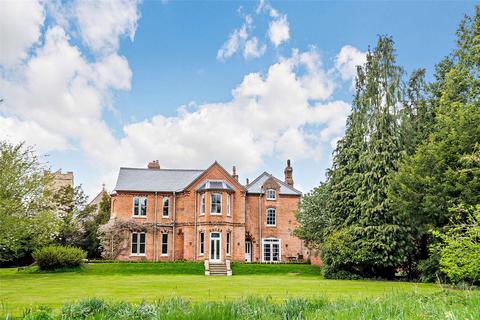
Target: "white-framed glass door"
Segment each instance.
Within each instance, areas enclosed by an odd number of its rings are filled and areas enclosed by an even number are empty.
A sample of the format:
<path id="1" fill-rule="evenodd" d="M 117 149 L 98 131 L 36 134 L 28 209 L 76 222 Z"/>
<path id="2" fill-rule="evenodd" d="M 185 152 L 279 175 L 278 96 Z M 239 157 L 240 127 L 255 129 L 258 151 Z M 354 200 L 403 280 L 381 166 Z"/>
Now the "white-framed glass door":
<path id="1" fill-rule="evenodd" d="M 271 238 L 267 239 L 263 239 L 262 244 L 263 255 L 262 255 L 264 263 L 265 262 L 279 262 L 281 258 L 280 245 L 280 240 L 278 239 Z"/>
<path id="2" fill-rule="evenodd" d="M 221 262 L 221 233 L 219 232 L 211 232 L 210 235 L 210 262 Z"/>
<path id="3" fill-rule="evenodd" d="M 252 256 L 252 250 L 251 241 L 245 241 L 245 261 L 247 262 L 251 262 Z"/>

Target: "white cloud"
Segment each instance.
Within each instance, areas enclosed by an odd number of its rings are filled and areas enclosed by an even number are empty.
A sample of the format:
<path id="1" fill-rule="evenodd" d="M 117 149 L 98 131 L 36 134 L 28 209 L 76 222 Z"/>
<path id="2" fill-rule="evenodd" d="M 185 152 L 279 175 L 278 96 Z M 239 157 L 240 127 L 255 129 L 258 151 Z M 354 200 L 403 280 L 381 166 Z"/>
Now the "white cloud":
<path id="1" fill-rule="evenodd" d="M 2 1 L 0 13 L 0 64 L 9 67 L 19 62 L 27 57 L 27 51 L 31 48 L 33 44 L 37 42 L 40 36 L 40 29 L 43 24 L 45 17 L 43 8 L 39 1 L 32 0 L 30 1 Z"/>
<path id="2" fill-rule="evenodd" d="M 18 69 L 15 79 L 1 79 L 0 84 L 4 101 L 1 106 L 1 120 L 8 132 L 7 138 L 13 141 L 25 140 L 30 144 L 37 144 L 41 150 L 63 150 L 68 147 L 79 148 L 87 158 L 97 163 L 97 170 L 117 164 L 115 158 L 121 155 L 118 143 L 112 135 L 109 128 L 102 119 L 102 109 L 110 104 L 111 90 L 129 90 L 131 80 L 131 72 L 125 58 L 113 53 L 94 62 L 88 62 L 77 47 L 71 45 L 68 36 L 60 26 L 54 26 L 46 31 L 44 44 L 36 50 L 34 54 L 23 67 Z"/>
<path id="3" fill-rule="evenodd" d="M 244 58 L 247 59 L 258 58 L 262 56 L 265 53 L 266 49 L 266 45 L 259 45 L 258 39 L 254 37 L 246 41 L 243 53 Z"/>
<path id="4" fill-rule="evenodd" d="M 310 51 L 301 53 L 295 49 L 290 57 L 284 58 L 270 66 L 266 74 L 254 73 L 247 74 L 239 85 L 232 90 L 232 98 L 229 102 L 203 104 L 190 111 L 185 107 L 180 109 L 176 117 L 167 117 L 159 115 L 141 122 L 132 123 L 124 127 L 124 137 L 120 141 L 124 161 L 121 165 L 145 165 L 145 159 L 160 159 L 161 164 L 167 167 L 205 167 L 215 159 L 228 166 L 235 164 L 244 172 L 253 171 L 262 164 L 264 157 L 275 155 L 296 159 L 319 158 L 323 149 L 322 144 L 342 135 L 349 106 L 344 101 L 323 102 L 332 96 L 330 76 L 324 71 L 318 54 L 313 47 Z M 304 129 L 305 126 L 315 127 L 307 133 Z"/>
<path id="5" fill-rule="evenodd" d="M 256 9 L 256 14 L 258 15 L 264 12 L 268 13 L 270 17 L 274 18 L 278 17 L 279 14 L 277 10 L 270 5 L 266 0 L 260 0 L 258 5 Z"/>
<path id="6" fill-rule="evenodd" d="M 92 1 L 85 1 L 77 0 L 74 6 L 74 13 L 78 21 L 81 36 L 85 44 L 96 52 L 105 52 L 110 53 L 116 51 L 119 45 L 119 38 L 122 36 L 127 36 L 133 41 L 140 13 L 138 9 L 139 0 L 114 0 Z"/>
<path id="7" fill-rule="evenodd" d="M 274 20 L 270 22 L 268 31 L 268 35 L 270 40 L 275 47 L 277 47 L 283 43 L 289 40 L 290 36 L 289 31 L 289 25 L 286 14 L 285 15 L 278 16 Z"/>
<path id="8" fill-rule="evenodd" d="M 255 27 L 253 18 L 251 14 L 244 15 L 244 22 L 240 28 L 234 29 L 217 53 L 217 60 L 225 60 L 231 57 L 238 52 L 243 52 L 244 59 L 252 59 L 262 57 L 267 49 L 267 45 L 263 43 L 259 38 L 253 34 Z M 267 30 L 265 41 L 269 41 L 276 47 L 289 40 L 290 36 L 289 31 L 289 23 L 285 14 L 281 14 L 265 0 L 260 0 L 255 12 L 256 16 L 263 15 L 267 15 L 269 20 L 268 31 Z M 242 15 L 243 7 L 240 7 L 237 11 Z"/>
<path id="9" fill-rule="evenodd" d="M 0 137 L 14 143 L 19 143 L 25 141 L 30 145 L 34 146 L 37 151 L 42 152 L 57 150 L 66 150 L 71 148 L 65 138 L 60 135 L 54 134 L 42 127 L 37 123 L 33 121 L 21 121 L 14 117 L 4 117 L 0 116 Z"/>
<path id="10" fill-rule="evenodd" d="M 243 45 L 244 47 L 245 42 L 248 37 L 248 32 L 251 27 L 252 21 L 251 16 L 247 15 L 243 24 L 240 28 L 234 30 L 230 35 L 228 39 L 217 52 L 217 60 L 224 60 L 233 56 Z"/>
<path id="11" fill-rule="evenodd" d="M 87 54 L 73 44 L 69 30 L 55 22 L 45 30 L 41 41 L 34 42 L 31 56 L 25 58 L 25 63 L 18 66 L 13 77 L 6 78 L 0 74 L 0 91 L 4 100 L 0 107 L 0 135 L 14 141 L 26 140 L 28 144 L 34 144 L 44 152 L 55 150 L 75 150 L 92 163 L 91 169 L 98 173 L 98 180 L 85 185 L 87 192 L 91 192 L 104 181 L 112 186 L 119 166 L 144 166 L 147 159 L 159 159 L 163 167 L 205 167 L 216 159 L 227 167 L 235 163 L 245 173 L 257 170 L 265 158 L 275 155 L 297 159 L 316 159 L 322 154 L 325 144 L 332 143 L 342 135 L 349 106 L 344 101 L 331 101 L 335 85 L 332 74 L 327 72 L 316 49 L 312 47 L 306 53 L 294 49 L 291 55 L 280 59 L 269 67 L 267 73 L 249 73 L 232 91 L 232 97 L 228 102 L 199 104 L 191 103 L 186 107 L 179 108 L 177 115 L 169 117 L 159 114 L 145 120 L 124 125 L 116 137 L 102 117 L 103 110 L 112 104 L 112 96 L 116 90 L 130 90 L 132 74 L 126 59 L 117 53 L 119 38 L 126 34 L 133 35 L 138 17 L 137 9 L 122 14 L 103 11 L 125 3 L 98 5 L 108 21 L 100 23 L 108 30 L 100 31 L 89 27 L 90 21 L 80 27 L 82 39 L 92 51 Z M 244 23 L 235 36 L 237 43 L 227 41 L 221 57 L 226 58 L 239 51 L 249 58 L 264 52 L 265 48 L 256 37 L 249 35 L 254 20 L 246 15 Z M 88 11 L 79 2 L 74 9 L 84 14 Z M 273 19 L 281 16 L 271 8 L 266 10 Z M 61 21 L 66 17 L 59 17 L 54 21 Z M 92 10 L 94 4 L 86 4 Z M 70 22 L 64 25 L 76 22 L 67 17 Z M 83 19 L 77 15 L 78 23 Z"/>
<path id="12" fill-rule="evenodd" d="M 335 66 L 343 80 L 354 80 L 356 76 L 356 67 L 359 65 L 363 65 L 366 61 L 366 52 L 363 52 L 352 46 L 348 45 L 342 47 L 335 59 Z"/>

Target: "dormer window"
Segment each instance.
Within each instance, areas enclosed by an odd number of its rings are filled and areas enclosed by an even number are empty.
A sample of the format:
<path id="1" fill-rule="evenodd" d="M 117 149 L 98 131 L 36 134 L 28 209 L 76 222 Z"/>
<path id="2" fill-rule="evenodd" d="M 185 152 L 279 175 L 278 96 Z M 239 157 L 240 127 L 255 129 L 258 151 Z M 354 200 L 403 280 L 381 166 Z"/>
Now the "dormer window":
<path id="1" fill-rule="evenodd" d="M 162 216 L 164 217 L 168 217 L 169 215 L 169 199 L 168 197 L 164 197 L 163 200 L 163 207 Z"/>
<path id="2" fill-rule="evenodd" d="M 220 193 L 211 193 L 211 209 L 210 213 L 213 215 L 221 215 L 222 211 L 222 207 L 221 200 L 222 194 Z"/>
<path id="3" fill-rule="evenodd" d="M 267 189 L 266 194 L 266 199 L 269 200 L 276 200 L 276 190 L 272 189 Z"/>

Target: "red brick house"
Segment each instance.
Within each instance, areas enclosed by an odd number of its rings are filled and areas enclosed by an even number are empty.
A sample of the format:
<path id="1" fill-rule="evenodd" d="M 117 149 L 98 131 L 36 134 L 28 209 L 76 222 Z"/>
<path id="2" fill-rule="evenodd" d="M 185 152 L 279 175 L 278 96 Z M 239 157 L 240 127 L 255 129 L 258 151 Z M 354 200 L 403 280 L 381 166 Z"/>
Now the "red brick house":
<path id="1" fill-rule="evenodd" d="M 111 220 L 120 221 L 138 226 L 151 226 L 123 232 L 122 245 L 116 258 L 122 260 L 134 260 L 143 259 L 157 261 L 182 260 L 207 260 L 213 263 L 221 263 L 227 261 L 241 261 L 276 262 L 303 259 L 307 259 L 309 250 L 305 248 L 303 242 L 292 234 L 297 224 L 294 214 L 298 208 L 301 192 L 293 188 L 292 169 L 288 160 L 283 181 L 265 172 L 247 185 L 240 184 L 234 168 L 232 175 L 216 162 L 205 170 L 161 169 L 157 160 L 149 163 L 148 168 L 120 168 L 117 182 L 112 197 Z"/>

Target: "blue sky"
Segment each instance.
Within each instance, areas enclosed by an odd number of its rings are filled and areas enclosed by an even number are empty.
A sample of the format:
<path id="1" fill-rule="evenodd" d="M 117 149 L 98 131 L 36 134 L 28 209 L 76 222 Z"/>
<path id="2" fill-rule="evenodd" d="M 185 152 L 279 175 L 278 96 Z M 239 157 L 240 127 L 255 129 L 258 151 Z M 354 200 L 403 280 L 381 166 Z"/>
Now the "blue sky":
<path id="1" fill-rule="evenodd" d="M 282 177 L 286 158 L 293 158 L 295 185 L 306 192 L 323 180 L 331 161 L 332 146 L 342 133 L 352 95 L 352 74 L 355 64 L 361 62 L 368 47 L 374 45 L 378 34 L 390 34 L 395 40 L 399 63 L 409 72 L 418 67 L 427 68 L 427 78 L 432 79 L 434 67 L 455 46 L 455 31 L 463 15 L 472 14 L 476 2 L 298 1 L 267 2 L 209 1 L 135 2 L 120 0 L 99 3 L 72 1 L 46 3 L 34 0 L 25 2 L 7 1 L 0 15 L 0 41 L 5 44 L 0 52 L 0 93 L 5 100 L 0 109 L 0 135 L 11 141 L 22 141 L 35 146 L 52 168 L 74 171 L 76 180 L 92 196 L 104 181 L 109 189 L 113 188 L 119 166 L 145 166 L 149 160 L 158 159 L 163 167 L 206 167 L 216 159 L 229 170 L 236 164 L 243 182 L 246 177 L 252 179 L 265 170 Z"/>

